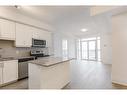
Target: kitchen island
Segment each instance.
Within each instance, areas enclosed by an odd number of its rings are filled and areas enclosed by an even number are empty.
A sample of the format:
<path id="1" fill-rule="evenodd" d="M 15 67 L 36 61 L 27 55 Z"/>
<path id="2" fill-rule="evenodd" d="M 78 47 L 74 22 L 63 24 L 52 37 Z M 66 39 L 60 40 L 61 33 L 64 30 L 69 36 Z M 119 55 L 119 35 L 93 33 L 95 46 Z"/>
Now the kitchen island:
<path id="1" fill-rule="evenodd" d="M 45 57 L 41 58 L 36 59 L 38 60 L 29 61 L 29 89 L 60 89 L 67 85 L 70 81 L 70 61 L 71 59 L 66 58 L 50 57 Z"/>

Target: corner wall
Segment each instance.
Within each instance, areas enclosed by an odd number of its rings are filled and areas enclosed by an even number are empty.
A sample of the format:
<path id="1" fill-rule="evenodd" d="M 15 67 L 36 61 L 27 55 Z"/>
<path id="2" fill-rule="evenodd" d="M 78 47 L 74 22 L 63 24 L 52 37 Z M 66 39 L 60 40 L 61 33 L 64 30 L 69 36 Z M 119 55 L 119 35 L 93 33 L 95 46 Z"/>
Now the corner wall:
<path id="1" fill-rule="evenodd" d="M 120 14 L 112 17 L 112 39 L 113 55 L 112 70 L 112 82 L 120 84 L 125 85 L 127 86 L 127 11 L 126 13 Z"/>

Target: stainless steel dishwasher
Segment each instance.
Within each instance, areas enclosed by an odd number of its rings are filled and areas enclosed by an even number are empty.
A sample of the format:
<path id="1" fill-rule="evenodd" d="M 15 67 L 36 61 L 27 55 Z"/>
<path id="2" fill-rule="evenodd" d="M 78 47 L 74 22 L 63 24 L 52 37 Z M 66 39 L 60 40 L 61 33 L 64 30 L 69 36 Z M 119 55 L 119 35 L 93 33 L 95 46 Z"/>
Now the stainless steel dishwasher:
<path id="1" fill-rule="evenodd" d="M 30 60 L 34 60 L 33 56 L 32 58 L 24 58 L 18 59 L 18 79 L 20 80 L 21 79 L 28 78 L 28 61 Z"/>

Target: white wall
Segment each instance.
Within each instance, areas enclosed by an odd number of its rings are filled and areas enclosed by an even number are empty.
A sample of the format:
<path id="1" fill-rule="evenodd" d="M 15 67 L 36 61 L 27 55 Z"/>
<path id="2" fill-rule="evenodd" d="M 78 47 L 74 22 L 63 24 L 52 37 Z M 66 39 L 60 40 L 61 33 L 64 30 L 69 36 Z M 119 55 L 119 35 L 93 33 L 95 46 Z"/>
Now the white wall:
<path id="1" fill-rule="evenodd" d="M 105 33 L 101 32 L 103 33 L 92 34 L 84 36 L 84 38 L 87 38 L 100 36 L 101 39 L 100 40 L 101 54 L 101 62 L 104 64 L 112 64 L 112 52 L 111 39 L 111 33 Z"/>
<path id="2" fill-rule="evenodd" d="M 127 11 L 126 13 L 120 14 L 112 17 L 112 29 L 113 27 L 112 32 L 113 30 L 112 35 L 112 45 L 113 55 L 112 70 L 112 81 L 116 83 L 122 84 L 127 86 Z"/>
<path id="3" fill-rule="evenodd" d="M 93 17 L 92 20 L 93 23 L 90 28 L 91 29 L 93 30 L 87 31 L 89 32 L 85 34 L 87 35 L 82 35 L 81 38 L 84 38 L 82 37 L 86 38 L 91 37 L 100 36 L 101 40 L 101 57 L 102 63 L 107 64 L 111 64 L 112 62 L 112 53 L 111 38 L 111 31 L 112 33 L 111 26 L 111 17 L 110 15 L 102 14 L 103 15 L 98 15 Z"/>
<path id="4" fill-rule="evenodd" d="M 104 33 L 106 34 L 101 34 L 100 38 L 101 36 L 101 53 L 102 63 L 107 64 L 112 64 L 112 52 L 111 39 L 111 34 L 108 34 Z"/>
<path id="5" fill-rule="evenodd" d="M 74 54 L 76 53 L 75 50 L 75 38 L 66 34 L 64 34 L 60 32 L 59 33 L 58 32 L 54 33 L 54 35 L 53 40 L 54 38 L 53 42 L 54 40 L 53 44 L 54 42 L 54 55 L 58 57 L 62 57 L 62 39 L 67 39 L 68 43 L 68 56 L 72 58 L 75 58 L 76 55 Z"/>
<path id="6" fill-rule="evenodd" d="M 107 64 L 111 64 L 112 62 L 112 53 L 111 38 L 111 16 L 109 15 L 104 14 L 102 15 L 95 16 L 94 21 L 96 25 L 96 30 L 100 36 L 101 44 L 100 42 L 101 46 L 101 57 L 102 63 Z"/>

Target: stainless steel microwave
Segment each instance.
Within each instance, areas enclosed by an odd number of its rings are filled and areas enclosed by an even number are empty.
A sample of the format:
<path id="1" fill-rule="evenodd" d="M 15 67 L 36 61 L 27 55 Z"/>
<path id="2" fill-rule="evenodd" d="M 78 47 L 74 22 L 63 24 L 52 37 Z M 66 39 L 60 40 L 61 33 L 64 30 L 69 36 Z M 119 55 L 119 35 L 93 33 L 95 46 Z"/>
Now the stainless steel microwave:
<path id="1" fill-rule="evenodd" d="M 46 40 L 34 39 L 33 37 L 32 42 L 32 47 L 41 47 L 45 48 L 46 46 Z"/>

